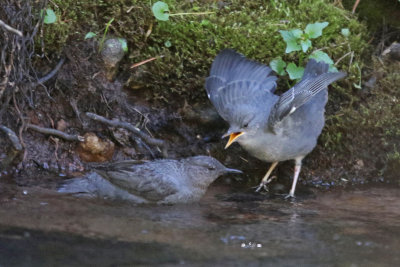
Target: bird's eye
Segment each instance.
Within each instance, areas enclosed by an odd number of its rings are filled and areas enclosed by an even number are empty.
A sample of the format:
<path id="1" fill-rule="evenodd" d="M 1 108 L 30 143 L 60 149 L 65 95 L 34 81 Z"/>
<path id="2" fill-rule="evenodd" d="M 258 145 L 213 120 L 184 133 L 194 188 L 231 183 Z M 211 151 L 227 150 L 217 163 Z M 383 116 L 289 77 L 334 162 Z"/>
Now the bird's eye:
<path id="1" fill-rule="evenodd" d="M 207 166 L 208 170 L 215 170 L 217 168 L 214 166 L 208 166 L 208 168 Z"/>
<path id="2" fill-rule="evenodd" d="M 248 127 L 248 123 L 245 123 L 243 126 L 243 128 L 247 128 Z"/>

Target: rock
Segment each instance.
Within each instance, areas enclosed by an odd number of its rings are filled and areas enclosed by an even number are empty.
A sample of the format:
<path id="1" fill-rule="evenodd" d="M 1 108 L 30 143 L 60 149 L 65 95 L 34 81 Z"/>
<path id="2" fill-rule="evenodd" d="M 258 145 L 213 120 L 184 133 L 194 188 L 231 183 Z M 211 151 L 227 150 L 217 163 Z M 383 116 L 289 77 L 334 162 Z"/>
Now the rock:
<path id="1" fill-rule="evenodd" d="M 123 43 L 127 43 L 126 39 L 120 38 L 110 38 L 105 41 L 102 48 L 101 53 L 102 58 L 106 69 L 106 76 L 109 81 L 115 80 L 114 79 L 118 69 L 119 63 L 122 59 L 125 54 Z"/>
<path id="2" fill-rule="evenodd" d="M 400 61 L 400 44 L 395 42 L 393 43 L 392 43 L 390 47 L 386 49 L 382 52 L 382 56 L 386 56 L 390 59 L 393 60 Z"/>
<path id="3" fill-rule="evenodd" d="M 84 136 L 85 140 L 78 145 L 77 151 L 79 156 L 83 161 L 90 162 L 102 162 L 109 161 L 113 156 L 115 147 L 114 143 L 109 140 L 104 140 L 100 138 L 94 133 L 86 133 Z"/>

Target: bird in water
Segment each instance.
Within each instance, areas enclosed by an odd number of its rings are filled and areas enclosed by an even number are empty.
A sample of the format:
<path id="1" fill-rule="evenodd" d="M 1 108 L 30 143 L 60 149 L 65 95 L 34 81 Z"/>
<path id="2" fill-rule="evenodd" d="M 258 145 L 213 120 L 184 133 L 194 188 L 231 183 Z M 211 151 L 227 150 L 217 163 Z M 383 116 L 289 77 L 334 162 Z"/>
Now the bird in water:
<path id="1" fill-rule="evenodd" d="M 97 197 L 127 201 L 135 203 L 187 203 L 199 201 L 206 191 L 209 185 L 221 175 L 229 173 L 242 173 L 238 170 L 232 169 L 226 167 L 213 157 L 205 156 L 196 156 L 179 160 L 165 159 L 150 161 L 141 161 L 131 160 L 118 162 L 96 166 L 94 172 L 91 172 L 84 177 L 71 179 L 67 180 L 58 188 L 58 192 L 73 194 L 79 196 Z"/>
<path id="2" fill-rule="evenodd" d="M 229 49 L 225 49 L 218 54 L 212 64 L 210 75 L 206 80 L 205 85 L 208 97 L 222 118 L 229 123 L 230 127 L 223 137 L 230 137 L 225 147 L 229 147 L 232 143 L 237 142 L 253 156 L 263 161 L 272 163 L 269 169 L 256 190 L 267 189 L 267 185 L 271 180 L 270 175 L 280 161 L 295 160 L 295 166 L 292 186 L 287 197 L 294 197 L 296 186 L 301 168 L 303 158 L 312 151 L 316 144 L 325 122 L 324 114 L 328 96 L 327 86 L 347 75 L 342 72 L 328 72 L 329 64 L 310 59 L 307 64 L 301 81 L 279 96 L 275 94 L 277 76 L 273 75 L 270 68 L 260 63 L 246 59 L 243 55 Z"/>

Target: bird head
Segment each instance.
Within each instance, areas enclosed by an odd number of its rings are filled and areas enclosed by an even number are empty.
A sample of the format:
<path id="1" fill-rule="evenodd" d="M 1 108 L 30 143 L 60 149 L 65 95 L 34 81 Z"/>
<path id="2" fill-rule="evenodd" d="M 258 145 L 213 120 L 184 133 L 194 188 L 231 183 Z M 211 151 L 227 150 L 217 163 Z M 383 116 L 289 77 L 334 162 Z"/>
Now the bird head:
<path id="1" fill-rule="evenodd" d="M 190 173 L 193 178 L 198 184 L 202 183 L 207 186 L 212 183 L 215 179 L 224 174 L 231 173 L 243 173 L 240 170 L 232 169 L 226 167 L 213 157 L 205 156 L 196 156 L 192 157 L 185 159 L 185 160 L 188 165 L 190 169 Z"/>
<path id="2" fill-rule="evenodd" d="M 224 138 L 229 136 L 229 139 L 225 147 L 225 149 L 227 148 L 233 143 L 243 138 L 251 136 L 258 130 L 260 124 L 258 119 L 256 119 L 260 117 L 250 114 L 240 113 L 239 112 L 240 116 L 236 117 L 234 121 L 231 122 L 230 127 L 226 133 L 221 137 Z"/>

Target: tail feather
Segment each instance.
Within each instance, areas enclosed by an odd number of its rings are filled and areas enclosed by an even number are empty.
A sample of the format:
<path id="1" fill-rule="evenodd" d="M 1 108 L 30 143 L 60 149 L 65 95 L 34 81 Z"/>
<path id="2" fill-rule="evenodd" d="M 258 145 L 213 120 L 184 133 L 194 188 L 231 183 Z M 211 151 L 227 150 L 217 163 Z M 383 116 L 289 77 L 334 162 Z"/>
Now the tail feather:
<path id="1" fill-rule="evenodd" d="M 81 178 L 75 178 L 64 181 L 58 188 L 59 193 L 69 194 L 73 194 L 74 196 L 97 197 L 110 199 L 127 201 L 135 203 L 145 203 L 149 201 L 141 197 L 132 194 L 127 191 L 120 188 L 110 182 L 102 177 L 96 172 L 92 172 Z"/>
<path id="2" fill-rule="evenodd" d="M 58 192 L 61 193 L 80 194 L 78 193 L 92 193 L 93 189 L 90 187 L 90 183 L 88 179 L 84 178 L 72 178 L 74 179 L 69 179 L 63 182 L 57 189 Z"/>

